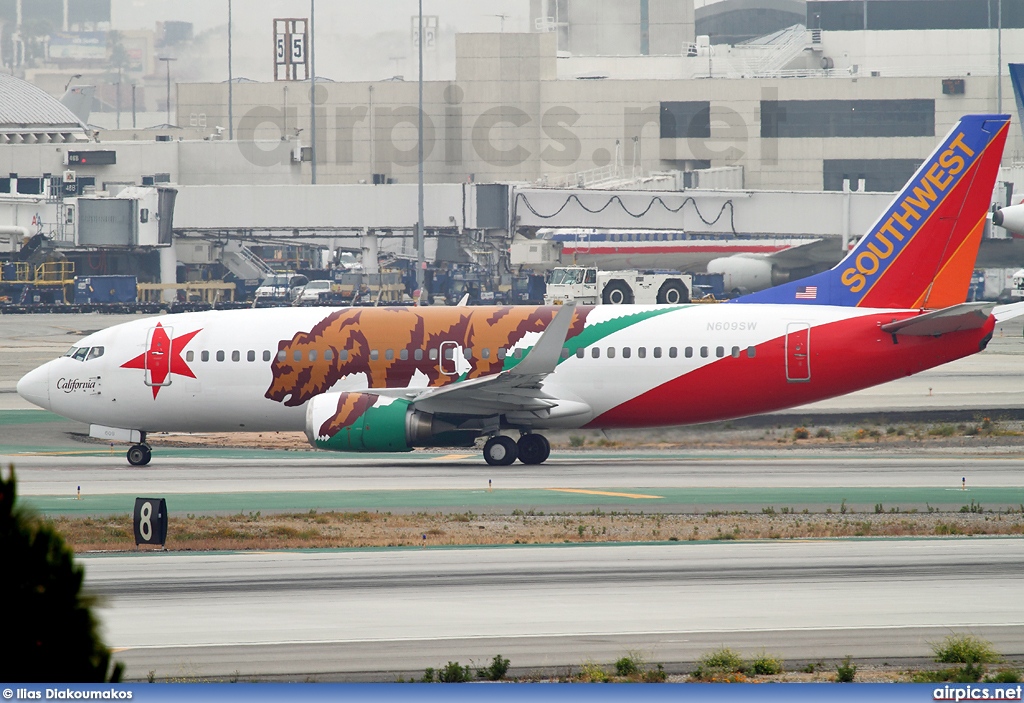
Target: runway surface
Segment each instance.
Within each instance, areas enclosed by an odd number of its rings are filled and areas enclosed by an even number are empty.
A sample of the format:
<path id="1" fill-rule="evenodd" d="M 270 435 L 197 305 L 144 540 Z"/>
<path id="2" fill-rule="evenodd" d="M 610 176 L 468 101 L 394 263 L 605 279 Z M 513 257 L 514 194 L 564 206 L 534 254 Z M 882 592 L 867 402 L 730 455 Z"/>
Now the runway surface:
<path id="1" fill-rule="evenodd" d="M 177 677 L 285 675 L 326 680 L 371 672 L 384 681 L 442 666 L 450 660 L 483 665 L 499 652 L 519 668 L 563 670 L 591 661 L 608 663 L 632 651 L 674 668 L 722 645 L 737 648 L 749 656 L 765 651 L 793 660 L 929 657 L 930 645 L 951 632 L 970 632 L 991 640 L 1005 656 L 1024 655 L 1024 539 L 963 539 L 735 544 L 681 543 L 662 546 L 598 546 L 200 554 L 150 554 L 84 557 L 88 587 L 106 599 L 101 612 L 106 640 L 126 664 L 128 678 Z"/>

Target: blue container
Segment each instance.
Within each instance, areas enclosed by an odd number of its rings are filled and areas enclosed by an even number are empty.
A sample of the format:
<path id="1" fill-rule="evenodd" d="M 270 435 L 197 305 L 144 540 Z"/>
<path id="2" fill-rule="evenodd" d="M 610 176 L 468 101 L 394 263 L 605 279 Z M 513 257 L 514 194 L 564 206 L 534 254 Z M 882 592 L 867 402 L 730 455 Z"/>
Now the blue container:
<path id="1" fill-rule="evenodd" d="M 128 275 L 107 275 L 101 276 L 78 277 L 76 280 L 74 302 L 78 304 L 119 303 L 135 302 L 137 298 L 137 277 Z"/>

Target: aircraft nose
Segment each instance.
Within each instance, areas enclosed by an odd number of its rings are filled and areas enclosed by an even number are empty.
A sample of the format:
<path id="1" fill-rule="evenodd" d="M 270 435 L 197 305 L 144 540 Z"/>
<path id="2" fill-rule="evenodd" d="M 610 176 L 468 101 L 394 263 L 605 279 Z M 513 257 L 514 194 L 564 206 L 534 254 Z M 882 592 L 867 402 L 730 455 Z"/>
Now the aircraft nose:
<path id="1" fill-rule="evenodd" d="M 44 409 L 49 409 L 50 404 L 49 393 L 49 364 L 45 364 L 28 373 L 19 380 L 16 387 L 18 394 L 24 399 Z"/>

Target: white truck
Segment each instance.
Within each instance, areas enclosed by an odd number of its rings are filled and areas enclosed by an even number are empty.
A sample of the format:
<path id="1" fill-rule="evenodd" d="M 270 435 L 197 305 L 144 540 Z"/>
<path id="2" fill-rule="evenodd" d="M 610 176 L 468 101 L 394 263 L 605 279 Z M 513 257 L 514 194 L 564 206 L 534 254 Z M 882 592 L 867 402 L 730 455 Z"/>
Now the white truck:
<path id="1" fill-rule="evenodd" d="M 614 271 L 601 271 L 593 267 L 559 267 L 552 269 L 545 295 L 545 305 L 569 303 L 586 304 L 677 304 L 689 302 L 693 284 L 691 275 L 674 272 L 643 272 L 634 270 Z"/>

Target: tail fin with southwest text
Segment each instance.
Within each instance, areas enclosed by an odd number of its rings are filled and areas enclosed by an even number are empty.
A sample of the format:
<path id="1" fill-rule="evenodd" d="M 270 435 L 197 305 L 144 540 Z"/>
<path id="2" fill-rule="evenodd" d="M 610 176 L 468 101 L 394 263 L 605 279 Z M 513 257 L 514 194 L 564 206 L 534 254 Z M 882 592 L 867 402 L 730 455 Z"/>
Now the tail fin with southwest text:
<path id="1" fill-rule="evenodd" d="M 956 124 L 852 251 L 833 269 L 737 299 L 733 302 L 837 305 L 854 307 L 939 309 L 965 302 L 1009 127 L 1009 115 L 967 115 Z"/>

